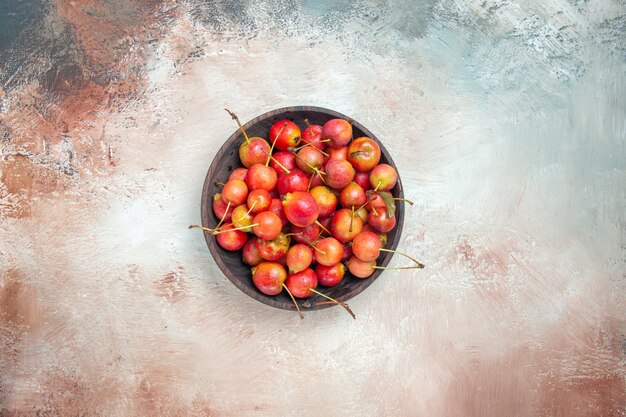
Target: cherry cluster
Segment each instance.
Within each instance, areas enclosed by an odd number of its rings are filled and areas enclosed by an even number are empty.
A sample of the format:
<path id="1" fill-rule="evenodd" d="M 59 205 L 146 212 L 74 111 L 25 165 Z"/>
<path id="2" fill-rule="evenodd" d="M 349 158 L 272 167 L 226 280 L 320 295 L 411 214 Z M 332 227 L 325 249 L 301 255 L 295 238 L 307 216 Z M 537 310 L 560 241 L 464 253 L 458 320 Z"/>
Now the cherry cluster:
<path id="1" fill-rule="evenodd" d="M 347 269 L 357 278 L 366 279 L 377 269 L 384 269 L 376 264 L 381 252 L 395 252 L 385 248 L 388 233 L 396 227 L 395 200 L 411 201 L 394 197 L 391 193 L 398 180 L 398 173 L 391 165 L 380 163 L 381 153 L 379 145 L 370 137 L 353 138 L 352 123 L 339 118 L 328 120 L 324 125 L 308 124 L 303 130 L 291 120 L 279 120 L 272 125 L 268 133 L 269 142 L 260 137 L 249 137 L 235 114 L 227 110 L 239 126 L 245 139 L 238 151 L 243 166 L 235 169 L 225 183 L 216 183 L 222 190 L 213 197 L 212 209 L 220 222 L 213 228 L 196 227 L 212 233 L 221 247 L 229 251 L 242 250 L 242 261 L 251 266 L 253 284 L 261 293 L 274 296 L 286 289 L 302 319 L 296 298 L 307 298 L 315 293 L 343 307 L 354 317 L 347 304 L 331 298 L 317 290 L 318 285 L 329 287 L 338 285 L 343 279 Z M 416 265 L 397 269 L 423 268 L 422 264 L 404 253 Z"/>

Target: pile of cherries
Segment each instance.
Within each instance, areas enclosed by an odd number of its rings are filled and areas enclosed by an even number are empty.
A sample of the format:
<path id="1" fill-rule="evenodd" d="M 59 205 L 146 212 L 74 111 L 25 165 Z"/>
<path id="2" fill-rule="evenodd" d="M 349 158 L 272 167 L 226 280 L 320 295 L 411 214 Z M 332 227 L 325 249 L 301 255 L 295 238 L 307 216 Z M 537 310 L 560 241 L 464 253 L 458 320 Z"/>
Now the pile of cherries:
<path id="1" fill-rule="evenodd" d="M 396 227 L 395 200 L 411 201 L 393 197 L 391 191 L 397 183 L 398 174 L 392 166 L 380 162 L 381 151 L 376 141 L 368 137 L 353 138 L 352 123 L 342 119 L 331 119 L 322 126 L 308 123 L 303 131 L 290 120 L 279 120 L 269 129 L 269 142 L 260 137 L 249 137 L 235 114 L 227 110 L 239 126 L 245 139 L 238 151 L 243 166 L 235 169 L 225 183 L 216 183 L 222 190 L 213 197 L 212 209 L 220 222 L 212 229 L 194 225 L 189 227 L 203 229 L 214 235 L 219 245 L 229 251 L 242 250 L 242 261 L 251 266 L 253 284 L 261 293 L 274 296 L 286 289 L 302 319 L 296 298 L 307 298 L 315 293 L 343 307 L 354 317 L 347 304 L 331 298 L 317 290 L 318 285 L 329 287 L 338 285 L 345 276 L 346 268 L 357 278 L 368 278 L 377 269 L 385 269 L 375 263 L 381 251 L 395 252 L 385 248 L 388 233 Z M 406 254 L 399 253 L 414 261 L 415 265 L 396 269 L 424 268 L 422 264 Z"/>

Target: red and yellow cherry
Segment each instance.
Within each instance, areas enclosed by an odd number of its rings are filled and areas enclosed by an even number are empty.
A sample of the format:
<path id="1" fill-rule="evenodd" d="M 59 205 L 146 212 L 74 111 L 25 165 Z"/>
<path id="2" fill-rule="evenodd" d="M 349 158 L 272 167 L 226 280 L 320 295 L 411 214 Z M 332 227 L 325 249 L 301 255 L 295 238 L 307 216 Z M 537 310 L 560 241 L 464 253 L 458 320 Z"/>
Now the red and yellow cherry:
<path id="1" fill-rule="evenodd" d="M 288 220 L 286 216 L 285 215 L 282 202 L 283 201 L 278 198 L 272 198 L 272 200 L 270 206 L 268 210 L 273 212 L 278 215 L 278 216 L 281 220 L 283 227 L 287 225 L 288 224 Z"/>
<path id="2" fill-rule="evenodd" d="M 348 148 L 349 147 L 345 146 L 344 147 L 327 149 L 327 153 L 328 155 L 327 160 L 335 159 L 346 160 L 347 160 L 348 156 Z"/>
<path id="3" fill-rule="evenodd" d="M 297 152 L 296 165 L 299 168 L 303 171 L 308 174 L 312 174 L 315 172 L 315 168 L 319 169 L 323 166 L 325 158 L 321 151 L 317 148 L 312 146 L 307 146 L 302 148 Z"/>
<path id="4" fill-rule="evenodd" d="M 286 194 L 283 200 L 283 206 L 286 216 L 291 223 L 296 226 L 303 227 L 313 224 L 317 219 L 319 215 L 319 208 L 315 200 L 309 193 L 300 191 Z"/>
<path id="5" fill-rule="evenodd" d="M 248 173 L 245 181 L 249 190 L 263 189 L 269 192 L 275 188 L 277 181 L 277 172 L 272 168 L 263 164 L 255 164 L 248 168 Z"/>
<path id="6" fill-rule="evenodd" d="M 295 162 L 295 156 L 292 152 L 284 151 L 275 152 L 272 156 L 273 157 L 270 161 L 270 166 L 275 169 L 277 173 L 281 174 L 286 173 L 284 169 L 291 170 L 296 167 Z"/>
<path id="7" fill-rule="evenodd" d="M 348 161 L 339 159 L 330 159 L 326 162 L 324 171 L 326 172 L 325 179 L 326 184 L 330 187 L 339 190 L 348 185 L 353 179 L 356 171 Z"/>
<path id="8" fill-rule="evenodd" d="M 276 262 L 269 262 L 265 261 L 252 268 L 252 280 L 257 289 L 264 294 L 273 296 L 278 294 L 282 291 L 287 275 L 284 267 L 280 264 Z"/>
<path id="9" fill-rule="evenodd" d="M 320 210 L 319 217 L 324 218 L 328 217 L 334 213 L 336 209 L 337 205 L 337 197 L 328 187 L 322 185 L 312 188 L 309 192 L 315 200 Z"/>
<path id="10" fill-rule="evenodd" d="M 231 173 L 228 179 L 229 181 L 235 179 L 245 181 L 246 176 L 248 171 L 247 168 L 239 167 L 238 167 Z"/>
<path id="11" fill-rule="evenodd" d="M 320 233 L 320 227 L 316 222 L 305 227 L 292 226 L 290 235 L 293 235 L 295 241 L 299 243 L 306 244 L 310 244 L 317 240 Z"/>
<path id="12" fill-rule="evenodd" d="M 329 146 L 333 148 L 338 148 L 347 145 L 352 138 L 352 125 L 344 119 L 332 119 L 324 123 L 321 136 L 323 141 L 323 139 L 330 139 Z"/>
<path id="13" fill-rule="evenodd" d="M 337 211 L 334 215 L 331 220 L 329 229 L 334 237 L 341 242 L 344 243 L 350 242 L 355 236 L 362 232 L 363 223 L 358 216 L 352 216 L 352 211 L 344 208 Z"/>
<path id="14" fill-rule="evenodd" d="M 222 198 L 221 192 L 214 195 L 212 207 L 214 213 L 218 219 L 222 219 L 226 222 L 231 222 L 232 214 L 234 210 L 235 206 L 231 204 L 230 207 Z"/>
<path id="15" fill-rule="evenodd" d="M 253 137 L 242 143 L 239 148 L 239 156 L 242 163 L 245 167 L 249 167 L 255 164 L 260 163 L 264 164 L 267 160 L 268 156 L 270 153 L 270 146 L 267 141 L 259 137 Z"/>
<path id="16" fill-rule="evenodd" d="M 343 254 L 343 250 L 344 246 L 336 239 L 332 237 L 328 237 L 320 240 L 314 245 L 315 253 L 315 258 L 318 264 L 329 266 L 334 265 L 340 262 Z"/>
<path id="17" fill-rule="evenodd" d="M 310 125 L 302 131 L 301 138 L 303 143 L 309 144 L 318 148 L 318 149 L 323 150 L 327 147 L 326 142 L 322 142 L 322 133 L 323 127 L 319 125 Z"/>
<path id="18" fill-rule="evenodd" d="M 396 219 L 395 215 L 390 217 L 389 218 L 387 210 L 378 211 L 378 215 L 376 215 L 374 211 L 371 211 L 368 216 L 368 224 L 373 231 L 381 233 L 387 233 L 391 231 L 396 225 Z"/>
<path id="19" fill-rule="evenodd" d="M 338 285 L 341 282 L 345 275 L 345 266 L 341 263 L 329 266 L 318 264 L 315 269 L 316 274 L 318 279 L 318 283 L 323 286 L 330 287 Z"/>
<path id="20" fill-rule="evenodd" d="M 240 229 L 244 232 L 248 232 L 252 231 L 252 227 L 254 215 L 250 211 L 246 204 L 242 204 L 235 208 L 232 214 L 232 222 L 235 227 Z"/>
<path id="21" fill-rule="evenodd" d="M 252 230 L 255 235 L 264 240 L 271 240 L 277 237 L 281 233 L 282 227 L 282 223 L 279 217 L 271 211 L 265 211 L 255 215 L 253 221 Z"/>
<path id="22" fill-rule="evenodd" d="M 294 123 L 288 120 L 280 120 L 273 124 L 269 132 L 269 138 L 271 143 L 273 143 L 276 148 L 282 151 L 286 151 L 290 148 L 295 147 L 299 144 L 301 137 L 301 132 L 299 127 Z"/>
<path id="23" fill-rule="evenodd" d="M 372 232 L 364 231 L 353 238 L 352 245 L 353 255 L 363 261 L 369 262 L 370 261 L 374 261 L 379 257 L 381 248 L 383 247 L 382 241 L 378 235 Z"/>
<path id="24" fill-rule="evenodd" d="M 370 173 L 368 172 L 358 172 L 358 170 L 355 174 L 353 181 L 359 185 L 366 191 L 372 188 L 371 187 L 369 180 Z"/>
<path id="25" fill-rule="evenodd" d="M 303 244 L 298 243 L 290 247 L 287 253 L 286 258 L 286 262 L 290 273 L 294 273 L 299 272 L 304 270 L 310 266 L 313 260 L 313 253 L 312 249 L 308 246 Z"/>
<path id="26" fill-rule="evenodd" d="M 253 236 L 253 237 L 248 238 L 242 249 L 242 258 L 243 262 L 251 266 L 255 266 L 259 264 L 265 260 L 259 254 L 255 241 L 259 238 Z"/>
<path id="27" fill-rule="evenodd" d="M 242 248 L 246 242 L 248 237 L 243 231 L 239 230 L 231 230 L 236 228 L 232 223 L 227 223 L 220 228 L 219 232 L 216 236 L 216 240 L 219 245 L 223 248 L 229 251 L 236 251 Z"/>
<path id="28" fill-rule="evenodd" d="M 270 261 L 277 261 L 285 256 L 289 248 L 290 242 L 290 238 L 284 233 L 280 233 L 277 237 L 271 240 L 267 240 L 259 239 L 255 240 L 255 241 L 259 255 L 264 259 Z"/>
<path id="29" fill-rule="evenodd" d="M 351 182 L 342 189 L 339 196 L 339 200 L 342 207 L 347 208 L 355 207 L 355 209 L 360 207 L 364 205 L 367 199 L 365 192 L 362 187 L 354 182 Z"/>
<path id="30" fill-rule="evenodd" d="M 370 185 L 377 191 L 388 191 L 392 189 L 397 182 L 398 177 L 397 172 L 393 167 L 387 164 L 380 164 L 374 167 L 370 173 Z"/>
<path id="31" fill-rule="evenodd" d="M 298 191 L 307 192 L 309 185 L 309 178 L 302 170 L 295 168 L 288 173 L 280 174 L 278 178 L 277 184 L 277 188 L 280 195 L 284 195 Z"/>
<path id="32" fill-rule="evenodd" d="M 247 199 L 247 204 L 250 209 L 253 213 L 259 213 L 268 210 L 271 204 L 272 199 L 268 191 L 264 189 L 257 189 L 249 192 Z"/>
<path id="33" fill-rule="evenodd" d="M 221 195 L 224 202 L 229 203 L 233 206 L 238 206 L 242 204 L 246 201 L 248 194 L 248 188 L 245 182 L 237 179 L 233 179 L 225 183 Z"/>
<path id="34" fill-rule="evenodd" d="M 317 287 L 318 283 L 317 277 L 315 273 L 310 267 L 302 271 L 290 274 L 288 274 L 285 284 L 287 288 L 293 296 L 300 298 L 308 298 L 314 293 L 313 290 Z"/>
<path id="35" fill-rule="evenodd" d="M 360 278 L 367 278 L 373 274 L 375 270 L 376 262 L 374 261 L 363 261 L 356 257 L 357 256 L 352 256 L 347 263 L 348 269 L 353 276 Z"/>
<path id="36" fill-rule="evenodd" d="M 347 160 L 352 164 L 356 171 L 361 172 L 371 171 L 380 161 L 381 152 L 379 145 L 372 139 L 368 137 L 361 137 L 353 140 L 348 147 L 348 155 Z"/>

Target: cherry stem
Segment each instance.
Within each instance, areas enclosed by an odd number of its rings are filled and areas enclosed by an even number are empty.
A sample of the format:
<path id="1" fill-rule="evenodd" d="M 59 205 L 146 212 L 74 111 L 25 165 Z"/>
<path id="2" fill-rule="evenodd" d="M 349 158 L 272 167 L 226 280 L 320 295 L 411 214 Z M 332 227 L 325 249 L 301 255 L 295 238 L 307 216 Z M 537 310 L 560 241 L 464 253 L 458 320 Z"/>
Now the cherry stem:
<path id="1" fill-rule="evenodd" d="M 351 219 L 349 229 L 350 234 L 352 231 L 353 222 L 355 214 L 354 208 L 353 204 L 351 208 L 352 210 Z"/>
<path id="2" fill-rule="evenodd" d="M 292 236 L 299 236 L 303 234 L 300 232 L 298 233 L 289 233 L 284 235 L 285 237 Z"/>
<path id="3" fill-rule="evenodd" d="M 237 123 L 244 136 L 246 143 L 250 144 L 250 140 L 245 131 L 239 119 L 236 114 L 227 109 L 225 109 L 230 115 Z"/>
<path id="4" fill-rule="evenodd" d="M 306 147 L 315 147 L 315 145 L 304 140 L 302 141 L 306 143 L 305 144 L 296 148 L 293 148 L 293 150 L 297 152 L 298 151 Z M 329 154 L 320 149 L 316 147 L 324 156 L 328 157 L 329 155 Z"/>
<path id="5" fill-rule="evenodd" d="M 316 224 L 327 233 L 330 235 L 332 235 L 332 233 L 317 220 L 316 219 L 315 224 Z"/>
<path id="6" fill-rule="evenodd" d="M 382 180 L 379 180 L 377 185 L 373 191 L 373 192 L 377 192 L 379 188 L 382 183 Z"/>
<path id="7" fill-rule="evenodd" d="M 375 208 L 373 207 L 371 207 L 371 209 L 373 212 L 375 216 L 379 216 L 379 214 Z"/>
<path id="8" fill-rule="evenodd" d="M 191 225 L 190 224 L 189 229 L 196 228 L 213 233 L 214 231 L 214 229 L 212 229 L 197 225 Z"/>
<path id="9" fill-rule="evenodd" d="M 294 297 L 286 285 L 283 283 L 282 285 L 283 287 L 287 292 L 291 298 L 295 306 L 300 319 L 302 319 L 304 318 L 302 314 L 298 304 Z"/>
<path id="10" fill-rule="evenodd" d="M 413 261 L 418 265 L 414 267 L 403 267 L 402 269 L 424 268 L 426 266 L 412 257 L 406 254 L 393 250 L 384 248 L 380 248 L 380 251 L 388 252 L 392 253 L 396 253 L 400 255 L 404 256 Z"/>
<path id="11" fill-rule="evenodd" d="M 263 152 L 277 164 L 281 168 L 288 174 L 290 173 L 290 170 L 288 169 L 282 164 L 273 156 L 264 149 L 262 149 Z"/>
<path id="12" fill-rule="evenodd" d="M 256 223 L 248 226 L 244 226 L 230 229 L 226 230 L 217 230 L 212 233 L 215 235 L 228 232 L 240 230 L 249 229 L 255 227 L 259 225 L 260 224 Z"/>
<path id="13" fill-rule="evenodd" d="M 265 165 L 268 166 L 270 161 L 271 155 L 275 146 L 275 144 L 282 133 L 282 132 L 287 125 L 285 122 L 279 131 L 279 132 L 275 137 L 270 149 L 270 153 L 268 156 L 268 158 Z"/>
<path id="14" fill-rule="evenodd" d="M 313 243 L 309 242 L 307 242 L 308 245 L 312 247 L 315 251 L 319 252 L 323 255 L 325 256 L 326 254 L 326 252 L 316 247 Z"/>
<path id="15" fill-rule="evenodd" d="M 403 201 L 411 205 L 413 205 L 415 204 L 411 201 L 407 199 L 399 197 L 394 197 L 393 200 L 398 200 Z"/>
<path id="16" fill-rule="evenodd" d="M 309 126 L 310 128 L 310 124 L 308 119 L 306 118 L 305 117 L 304 121 L 308 129 Z"/>
<path id="17" fill-rule="evenodd" d="M 226 184 L 218 181 L 215 181 L 214 184 L 216 186 L 223 186 Z"/>
<path id="18" fill-rule="evenodd" d="M 256 205 L 257 201 L 254 201 L 253 203 L 245 214 L 240 217 L 236 222 L 238 222 L 244 219 L 252 210 L 255 205 Z M 232 222 L 235 223 L 235 221 Z"/>
<path id="19" fill-rule="evenodd" d="M 246 215 L 247 215 L 251 212 L 258 201 L 254 201 L 251 206 L 250 205 L 248 212 L 247 210 Z"/>
<path id="20" fill-rule="evenodd" d="M 322 176 L 322 174 L 326 175 L 326 173 L 325 172 L 321 172 L 318 168 L 311 165 L 306 161 L 300 157 L 292 149 L 291 153 L 297 158 L 304 163 L 318 175 L 324 184 L 327 184 Z"/>
<path id="21" fill-rule="evenodd" d="M 226 209 L 218 224 L 215 228 L 215 230 L 219 229 L 219 228 L 223 222 L 227 214 L 230 207 L 231 202 L 228 202 L 227 205 Z"/>
<path id="22" fill-rule="evenodd" d="M 338 301 L 316 290 L 312 288 L 309 288 L 309 290 L 316 294 L 321 296 L 336 304 L 340 305 L 351 315 L 353 319 L 356 319 L 355 315 L 346 303 Z"/>

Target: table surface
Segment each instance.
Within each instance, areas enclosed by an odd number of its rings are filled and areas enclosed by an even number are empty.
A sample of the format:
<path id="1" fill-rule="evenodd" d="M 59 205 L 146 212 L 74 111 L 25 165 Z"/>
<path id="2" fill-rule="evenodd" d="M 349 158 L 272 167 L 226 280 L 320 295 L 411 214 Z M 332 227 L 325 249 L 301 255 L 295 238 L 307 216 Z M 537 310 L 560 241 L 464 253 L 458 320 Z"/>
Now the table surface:
<path id="1" fill-rule="evenodd" d="M 619 1 L 357 1 L 121 1 L 7 1 L 0 9 L 0 415 L 171 416 L 625 416 L 625 271 L 626 85 L 625 6 Z M 268 110 L 291 105 L 314 105 L 333 109 L 359 120 L 385 143 L 400 170 L 406 194 L 416 204 L 408 208 L 400 248 L 425 262 L 425 270 L 389 271 L 350 303 L 356 321 L 339 308 L 307 313 L 305 319 L 262 305 L 237 290 L 218 270 L 200 233 L 186 227 L 199 221 L 201 185 L 212 158 L 236 126 L 223 108 L 234 110 L 244 122 Z"/>

